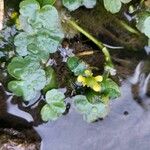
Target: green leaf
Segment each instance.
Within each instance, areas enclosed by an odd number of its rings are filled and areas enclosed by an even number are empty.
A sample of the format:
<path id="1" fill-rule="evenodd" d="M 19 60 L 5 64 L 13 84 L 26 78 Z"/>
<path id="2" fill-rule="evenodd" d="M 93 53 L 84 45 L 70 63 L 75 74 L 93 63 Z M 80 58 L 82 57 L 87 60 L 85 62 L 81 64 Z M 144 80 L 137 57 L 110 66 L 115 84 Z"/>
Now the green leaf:
<path id="1" fill-rule="evenodd" d="M 137 25 L 136 25 L 138 29 L 148 37 L 150 38 L 150 13 L 146 11 L 145 12 L 139 13 L 137 16 Z"/>
<path id="2" fill-rule="evenodd" d="M 21 10 L 27 9 L 30 12 L 28 9 L 31 8 L 32 8 L 32 2 L 30 7 L 30 0 L 25 0 L 24 2 L 28 3 L 28 5 L 22 6 L 21 4 L 20 8 L 21 14 L 20 13 L 19 21 L 21 28 L 22 29 L 26 32 L 31 34 L 31 30 L 32 28 L 32 33 L 35 33 L 41 29 L 45 29 L 49 30 L 49 32 L 56 36 L 57 34 L 61 39 L 63 36 L 63 31 L 62 33 L 61 25 L 58 13 L 55 7 L 50 5 L 47 5 L 43 6 L 40 10 L 40 6 L 38 2 L 36 2 L 36 5 L 38 5 L 38 8 L 33 10 L 32 9 L 33 13 L 30 14 L 29 12 L 27 16 L 27 13 L 24 11 Z M 28 29 L 30 29 L 30 31 L 26 30 Z M 28 27 L 29 25 L 29 28 Z"/>
<path id="3" fill-rule="evenodd" d="M 104 5 L 108 12 L 109 11 L 112 13 L 116 13 L 120 11 L 121 7 L 121 1 L 119 0 L 110 0 L 112 1 L 108 0 L 104 0 Z"/>
<path id="4" fill-rule="evenodd" d="M 90 89 L 91 90 L 87 90 L 86 92 L 86 96 L 89 102 L 95 104 L 93 103 L 97 103 L 101 102 L 101 93 L 100 92 L 96 92 Z"/>
<path id="5" fill-rule="evenodd" d="M 76 68 L 78 66 L 79 62 L 79 58 L 74 56 L 75 57 L 69 57 L 67 60 L 67 64 L 70 70 L 72 70 Z"/>
<path id="6" fill-rule="evenodd" d="M 76 76 L 84 74 L 84 72 L 87 68 L 87 64 L 86 66 L 85 62 L 80 62 L 78 66 L 74 69 L 73 68 L 72 73 L 73 71 Z"/>
<path id="7" fill-rule="evenodd" d="M 57 116 L 57 114 L 52 108 L 50 105 L 47 104 L 44 106 L 43 107 L 41 110 L 41 116 L 43 121 L 49 121 L 49 120 L 53 121 L 58 120 L 56 119 L 60 116 Z"/>
<path id="8" fill-rule="evenodd" d="M 49 104 L 51 104 L 55 102 L 59 102 L 63 100 L 65 97 L 64 93 L 63 93 L 56 89 L 53 89 L 49 91 L 46 93 L 46 102 Z"/>
<path id="9" fill-rule="evenodd" d="M 63 5 L 71 11 L 73 11 L 77 9 L 81 6 L 84 6 L 88 8 L 93 8 L 96 4 L 96 0 L 63 0 L 62 3 L 63 1 Z"/>
<path id="10" fill-rule="evenodd" d="M 80 60 L 76 57 L 71 57 L 67 59 L 67 64 L 69 69 L 77 76 L 83 74 L 86 69 L 87 69 L 87 65 L 85 64 L 86 63 Z"/>
<path id="11" fill-rule="evenodd" d="M 21 1 L 20 8 L 19 25 L 19 29 L 22 29 L 24 32 L 21 33 L 16 36 L 14 40 L 14 43 L 16 47 L 16 52 L 21 56 L 31 55 L 34 57 L 36 57 L 41 60 L 45 63 L 49 57 L 50 52 L 51 53 L 55 53 L 59 44 L 64 36 L 61 26 L 60 19 L 57 11 L 56 8 L 51 5 L 46 5 L 41 8 L 38 2 L 34 0 L 26 0 L 22 2 Z"/>
<path id="12" fill-rule="evenodd" d="M 55 36 L 54 37 L 50 35 L 50 33 L 46 30 L 42 30 L 40 31 L 36 33 L 38 34 L 30 35 L 26 34 L 28 33 L 24 33 L 24 32 L 17 35 L 14 40 L 14 43 L 16 47 L 16 52 L 21 56 L 26 56 L 28 54 L 33 55 L 40 59 L 42 62 L 46 62 L 49 57 L 50 52 L 51 53 L 55 53 L 59 44 L 61 39 L 59 37 Z"/>
<path id="13" fill-rule="evenodd" d="M 44 92 L 45 93 L 50 90 L 54 88 L 58 88 L 58 84 L 56 74 L 53 68 L 49 66 L 46 68 L 45 67 L 46 77 L 46 85 L 43 90 Z"/>
<path id="14" fill-rule="evenodd" d="M 20 57 L 14 57 L 11 62 L 8 66 L 7 69 L 9 74 L 15 78 L 19 80 L 23 79 L 28 76 L 28 75 L 33 73 L 37 70 L 40 69 L 40 63 L 32 58 L 30 57 L 24 57 L 26 58 Z"/>
<path id="15" fill-rule="evenodd" d="M 130 2 L 132 0 L 104 0 L 104 5 L 108 12 L 109 11 L 112 13 L 116 13 L 120 11 L 122 4 L 123 2 L 125 4 Z"/>
<path id="16" fill-rule="evenodd" d="M 48 5 L 52 5 L 57 1 L 55 0 L 37 0 L 40 4 L 41 6 Z"/>
<path id="17" fill-rule="evenodd" d="M 57 120 L 61 115 L 62 117 L 62 113 L 65 111 L 66 107 L 64 100 L 65 96 L 64 93 L 63 93 L 56 89 L 55 89 L 48 91 L 46 94 L 46 100 L 47 104 L 44 106 L 43 107 L 41 111 L 41 116 L 43 121 L 49 121 L 49 120 L 53 121 Z"/>
<path id="18" fill-rule="evenodd" d="M 74 97 L 73 96 L 74 102 L 74 104 L 76 108 L 80 113 L 84 113 L 88 112 L 88 111 L 90 108 L 89 102 L 88 101 L 86 97 L 87 96 L 82 95 L 78 95 Z"/>
<path id="19" fill-rule="evenodd" d="M 105 104 L 100 102 L 92 103 L 89 102 L 86 96 L 82 95 L 78 95 L 73 98 L 74 99 L 74 103 L 75 107 L 77 110 L 78 111 L 82 114 L 83 114 L 83 116 L 84 120 L 85 120 L 90 123 L 91 122 L 93 122 L 100 118 L 102 118 L 106 117 L 106 116 L 108 113 L 108 105 Z"/>
<path id="20" fill-rule="evenodd" d="M 46 83 L 45 71 L 41 69 L 40 64 L 34 59 L 30 57 L 26 57 L 24 58 L 20 57 L 16 57 L 14 58 L 13 58 L 10 64 L 9 64 L 7 69 L 9 74 L 15 78 L 16 78 L 16 80 L 10 81 L 8 84 L 8 89 L 13 92 L 16 96 L 22 96 L 25 101 L 29 101 L 35 98 L 38 93 L 43 89 Z"/>
<path id="21" fill-rule="evenodd" d="M 40 9 L 39 3 L 35 0 L 25 0 L 21 2 L 20 5 L 20 13 L 22 16 L 31 18 L 32 17 L 35 15 L 36 11 Z"/>
<path id="22" fill-rule="evenodd" d="M 102 103 L 99 103 L 99 104 L 92 106 L 89 112 L 83 116 L 84 120 L 85 120 L 90 123 L 96 121 L 97 119 L 106 117 L 109 111 L 108 106 Z"/>
<path id="23" fill-rule="evenodd" d="M 103 93 L 107 94 L 108 95 L 110 99 L 114 99 L 119 97 L 121 94 L 119 86 L 111 79 L 109 78 L 107 79 L 102 82 L 101 81 Z"/>

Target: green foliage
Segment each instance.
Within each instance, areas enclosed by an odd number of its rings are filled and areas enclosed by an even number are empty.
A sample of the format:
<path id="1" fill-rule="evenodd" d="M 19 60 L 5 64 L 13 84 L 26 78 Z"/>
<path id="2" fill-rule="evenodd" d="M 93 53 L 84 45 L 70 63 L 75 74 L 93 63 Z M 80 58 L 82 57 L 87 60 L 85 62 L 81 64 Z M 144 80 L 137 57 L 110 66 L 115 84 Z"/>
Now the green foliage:
<path id="1" fill-rule="evenodd" d="M 24 31 L 16 36 L 14 42 L 16 49 L 17 53 L 21 56 L 25 56 L 28 54 L 36 55 L 36 57 L 37 57 L 45 63 L 49 56 L 49 53 L 53 53 L 57 51 L 57 48 L 64 35 L 63 36 L 63 32 L 61 28 L 60 21 L 57 10 L 54 6 L 48 5 L 43 6 L 40 10 L 40 4 L 35 0 L 26 0 L 22 2 L 21 1 L 20 6 L 19 27 Z"/>
<path id="2" fill-rule="evenodd" d="M 108 12 L 109 11 L 112 13 L 116 13 L 120 11 L 120 10 L 123 2 L 125 4 L 130 2 L 132 0 L 102 0 L 104 1 L 104 5 Z"/>
<path id="3" fill-rule="evenodd" d="M 81 75 L 82 75 L 87 68 L 87 67 L 86 63 L 81 60 L 80 60 L 76 57 L 70 57 L 67 59 L 67 63 L 68 67 L 76 76 Z"/>
<path id="4" fill-rule="evenodd" d="M 16 47 L 16 51 L 18 56 L 13 58 L 7 68 L 8 72 L 14 79 L 8 83 L 8 89 L 13 92 L 17 96 L 22 96 L 25 101 L 29 101 L 35 99 L 40 92 L 46 93 L 45 105 L 41 108 L 41 117 L 43 121 L 54 121 L 60 117 L 65 112 L 66 108 L 65 99 L 65 95 L 57 89 L 58 87 L 57 79 L 56 74 L 53 68 L 49 66 L 45 67 L 50 54 L 55 53 L 60 42 L 63 39 L 64 35 L 61 25 L 59 15 L 56 9 L 53 5 L 56 0 L 25 0 L 20 3 L 20 13 L 18 26 L 21 31 L 14 39 L 14 44 Z M 108 78 L 107 77 L 104 81 L 102 76 L 93 76 L 92 71 L 88 70 L 89 66 L 85 62 L 81 60 L 77 57 L 68 57 L 67 62 L 68 68 L 73 72 L 75 76 L 78 76 L 77 80 L 84 86 L 87 86 L 85 90 L 85 95 L 78 95 L 74 97 L 74 104 L 77 110 L 83 115 L 84 119 L 88 122 L 92 122 L 100 118 L 104 118 L 108 113 L 109 103 L 109 99 L 113 99 L 120 96 L 120 91 L 118 86 L 115 82 Z M 63 0 L 63 3 L 71 12 L 81 6 L 86 6 L 84 7 L 90 8 L 94 7 L 96 3 L 96 0 Z M 104 0 L 104 4 L 107 10 L 113 13 L 115 13 L 119 11 L 121 7 L 122 3 L 127 3 L 132 0 Z M 78 30 L 90 39 L 92 39 L 101 45 L 104 55 L 111 61 L 107 48 L 103 48 L 103 45 L 76 24 L 70 21 Z M 105 67 L 105 71 L 110 75 L 115 73 L 114 67 L 108 64 Z M 147 34 L 149 20 L 143 23 Z M 107 63 L 109 62 L 106 58 Z"/>
<path id="5" fill-rule="evenodd" d="M 144 12 L 142 12 L 137 15 L 137 25 L 136 25 L 138 29 L 148 37 L 150 38 L 150 12 L 146 11 Z"/>
<path id="6" fill-rule="evenodd" d="M 45 93 L 50 90 L 54 88 L 58 88 L 58 86 L 57 77 L 55 72 L 53 68 L 49 66 L 45 68 L 46 76 L 46 85 L 43 90 L 44 92 Z"/>
<path id="7" fill-rule="evenodd" d="M 94 103 L 89 102 L 86 96 L 82 95 L 78 95 L 73 98 L 74 99 L 74 103 L 75 107 L 77 110 L 78 111 L 83 115 L 84 120 L 85 120 L 90 123 L 91 122 L 93 122 L 100 118 L 104 118 L 108 113 L 108 106 L 101 102 L 100 101 L 97 102 L 97 99 L 99 100 L 99 98 L 100 97 L 96 97 L 96 96 L 95 94 L 93 98 L 92 96 L 92 99 L 96 99 L 96 100 L 91 100 L 96 102 Z"/>
<path id="8" fill-rule="evenodd" d="M 41 6 L 48 5 L 52 5 L 57 1 L 55 0 L 37 0 L 40 4 Z"/>
<path id="9" fill-rule="evenodd" d="M 102 90 L 102 91 L 106 96 L 107 94 L 110 99 L 114 99 L 120 97 L 121 95 L 119 87 L 112 79 L 108 78 L 104 80 L 101 82 Z"/>
<path id="10" fill-rule="evenodd" d="M 76 109 L 82 114 L 83 114 L 83 118 L 88 122 L 92 122 L 100 118 L 104 118 L 108 113 L 109 105 L 109 99 L 114 99 L 120 96 L 120 91 L 118 85 L 111 79 L 107 78 L 101 82 L 102 90 L 101 92 L 96 92 L 90 89 L 86 90 L 85 95 L 87 96 L 82 95 L 78 95 L 73 98 L 74 100 L 74 104 Z"/>
<path id="11" fill-rule="evenodd" d="M 87 8 L 93 8 L 96 4 L 96 0 L 62 0 L 64 6 L 70 10 L 71 11 L 73 11 L 77 9 L 81 6 L 85 6 Z"/>
<path id="12" fill-rule="evenodd" d="M 56 89 L 53 89 L 49 91 L 46 94 L 46 103 L 43 107 L 41 111 L 41 116 L 43 121 L 54 121 L 58 119 L 62 114 L 65 110 L 66 108 L 66 104 L 65 106 L 64 100 L 65 96 L 64 93 L 63 93 Z"/>
<path id="13" fill-rule="evenodd" d="M 39 93 L 41 89 L 43 89 L 46 84 L 45 70 L 41 69 L 39 62 L 35 61 L 33 58 L 29 57 L 21 58 L 23 57 L 16 57 L 14 58 L 13 58 L 10 64 L 9 64 L 7 69 L 9 74 L 15 78 L 15 80 L 9 82 L 8 85 L 8 89 L 13 92 L 16 96 L 23 96 L 23 98 L 25 101 L 29 101 L 35 98 L 38 93 Z"/>

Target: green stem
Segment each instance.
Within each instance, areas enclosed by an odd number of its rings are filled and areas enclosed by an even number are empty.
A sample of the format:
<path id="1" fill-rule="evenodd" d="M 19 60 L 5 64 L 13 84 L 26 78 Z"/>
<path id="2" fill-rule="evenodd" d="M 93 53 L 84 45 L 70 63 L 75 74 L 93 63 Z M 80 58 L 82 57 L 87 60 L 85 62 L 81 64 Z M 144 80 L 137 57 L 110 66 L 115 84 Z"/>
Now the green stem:
<path id="1" fill-rule="evenodd" d="M 137 35 L 140 35 L 140 33 L 135 29 L 130 26 L 125 22 L 121 20 L 118 20 L 120 25 L 130 32 Z"/>
<path id="2" fill-rule="evenodd" d="M 105 58 L 107 62 L 111 62 L 111 58 L 108 50 L 103 44 L 101 41 L 99 41 L 94 37 L 82 28 L 74 21 L 69 19 L 68 18 L 67 22 L 69 25 L 73 27 L 88 38 L 89 39 L 95 43 L 102 51 L 105 56 Z"/>

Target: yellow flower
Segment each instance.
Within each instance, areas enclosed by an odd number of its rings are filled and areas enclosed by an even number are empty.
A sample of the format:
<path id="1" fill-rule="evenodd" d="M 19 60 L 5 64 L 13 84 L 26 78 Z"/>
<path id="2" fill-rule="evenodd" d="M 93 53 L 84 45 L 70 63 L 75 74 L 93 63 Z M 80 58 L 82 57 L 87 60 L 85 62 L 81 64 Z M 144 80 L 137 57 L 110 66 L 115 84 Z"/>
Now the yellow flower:
<path id="1" fill-rule="evenodd" d="M 103 77 L 99 75 L 95 77 L 95 80 L 98 82 L 102 82 L 103 78 Z"/>
<path id="2" fill-rule="evenodd" d="M 101 87 L 97 82 L 94 86 L 93 84 L 93 87 L 92 87 L 94 91 L 98 92 L 101 91 Z"/>
<path id="3" fill-rule="evenodd" d="M 79 75 L 77 79 L 78 82 L 84 82 L 85 81 L 85 77 L 84 77 L 81 75 Z"/>
<path id="4" fill-rule="evenodd" d="M 80 75 L 78 76 L 77 81 L 80 83 L 84 86 L 90 87 L 92 89 L 97 92 L 101 91 L 101 87 L 99 81 L 100 83 L 103 79 L 103 77 L 99 75 L 95 77 L 93 77 L 93 74 L 91 70 L 85 70 L 85 76 Z"/>
<path id="5" fill-rule="evenodd" d="M 86 84 L 85 77 L 84 77 L 81 75 L 79 75 L 77 79 L 78 82 L 83 84 L 84 87 Z"/>

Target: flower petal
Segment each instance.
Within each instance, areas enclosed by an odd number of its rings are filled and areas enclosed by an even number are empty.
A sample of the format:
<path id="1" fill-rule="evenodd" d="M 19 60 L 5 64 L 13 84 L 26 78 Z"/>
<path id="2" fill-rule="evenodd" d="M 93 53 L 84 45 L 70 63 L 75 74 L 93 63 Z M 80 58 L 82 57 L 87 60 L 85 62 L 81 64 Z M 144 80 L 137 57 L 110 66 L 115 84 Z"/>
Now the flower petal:
<path id="1" fill-rule="evenodd" d="M 93 88 L 94 91 L 99 92 L 101 89 L 101 87 L 98 83 L 94 85 Z"/>
<path id="2" fill-rule="evenodd" d="M 100 76 L 96 76 L 95 79 L 97 82 L 101 82 L 103 79 L 103 77 L 99 75 Z"/>

